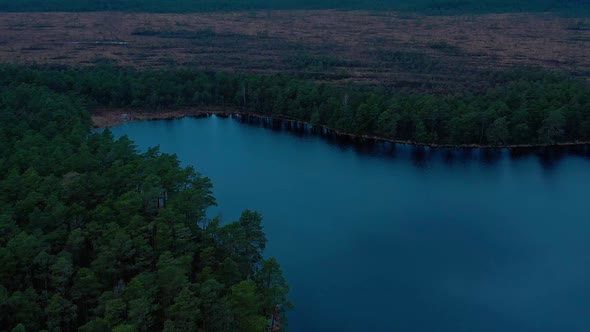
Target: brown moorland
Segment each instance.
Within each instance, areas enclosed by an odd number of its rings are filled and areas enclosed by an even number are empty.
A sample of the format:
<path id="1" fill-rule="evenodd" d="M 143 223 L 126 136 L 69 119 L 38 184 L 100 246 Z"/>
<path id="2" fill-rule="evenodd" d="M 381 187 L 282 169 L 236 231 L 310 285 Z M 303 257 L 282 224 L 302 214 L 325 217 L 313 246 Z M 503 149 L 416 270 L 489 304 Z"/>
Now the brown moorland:
<path id="1" fill-rule="evenodd" d="M 267 11 L 224 13 L 176 14 L 106 13 L 0 13 L 0 62 L 18 64 L 49 64 L 90 65 L 106 62 L 140 68 L 165 68 L 171 66 L 190 66 L 202 69 L 263 73 L 283 72 L 301 75 L 320 81 L 368 83 L 396 87 L 406 87 L 435 92 L 450 92 L 465 88 L 474 89 L 485 86 L 485 75 L 496 70 L 516 66 L 537 66 L 571 73 L 588 79 L 590 75 L 590 20 L 562 17 L 551 14 L 499 14 L 456 16 L 429 16 L 392 12 L 343 11 L 321 10 L 317 11 Z"/>

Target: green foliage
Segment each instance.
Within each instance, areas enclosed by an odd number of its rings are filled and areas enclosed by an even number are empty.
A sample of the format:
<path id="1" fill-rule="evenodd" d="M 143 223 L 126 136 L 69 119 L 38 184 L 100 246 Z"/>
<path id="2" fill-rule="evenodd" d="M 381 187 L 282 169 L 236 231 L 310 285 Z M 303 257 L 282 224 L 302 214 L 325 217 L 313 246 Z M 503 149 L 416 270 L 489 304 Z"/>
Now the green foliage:
<path id="1" fill-rule="evenodd" d="M 286 59 L 287 64 L 291 67 L 298 70 L 315 71 L 320 71 L 318 72 L 329 70 L 335 67 L 351 67 L 359 64 L 354 62 L 342 60 L 335 57 L 327 56 L 314 56 L 306 53 L 302 53 L 290 57 Z"/>
<path id="2" fill-rule="evenodd" d="M 204 211 L 216 203 L 211 194 L 211 182 L 190 168 L 181 168 L 176 156 L 161 153 L 155 148 L 141 154 L 126 136 L 115 141 L 109 130 L 91 133 L 89 114 L 84 110 L 82 98 L 92 98 L 94 103 L 128 103 L 141 97 L 134 88 L 125 92 L 114 92 L 118 85 L 131 79 L 122 75 L 116 82 L 107 82 L 113 71 L 96 71 L 98 76 L 60 71 L 51 79 L 51 72 L 2 67 L 0 78 L 0 140 L 3 152 L 0 158 L 0 173 L 5 174 L 0 181 L 0 320 L 3 330 L 22 331 L 228 331 L 237 326 L 260 331 L 267 326 L 272 306 L 288 301 L 277 296 L 277 302 L 267 302 L 267 288 L 248 281 L 260 268 L 266 239 L 262 230 L 262 215 L 246 210 L 240 220 L 220 226 L 218 220 L 208 220 Z M 230 230 L 237 243 L 229 250 L 224 230 Z M 168 95 L 156 96 L 157 104 L 176 97 L 173 88 Z M 233 287 L 245 283 L 247 288 Z M 157 83 L 146 77 L 148 84 Z"/>
<path id="3" fill-rule="evenodd" d="M 263 330 L 267 324 L 265 317 L 257 314 L 260 310 L 256 291 L 256 287 L 253 282 L 248 280 L 232 286 L 231 291 L 230 301 L 233 311 L 237 329 L 240 331 L 249 332 L 254 332 Z"/>
<path id="4" fill-rule="evenodd" d="M 569 30 L 582 31 L 586 31 L 590 30 L 590 21 L 586 20 L 579 20 L 569 25 L 568 28 Z"/>
<path id="5" fill-rule="evenodd" d="M 13 327 L 12 332 L 26 332 L 26 330 L 25 326 L 21 323 L 22 324 L 18 324 L 14 329 Z"/>
<path id="6" fill-rule="evenodd" d="M 439 61 L 426 54 L 414 51 L 394 51 L 385 49 L 377 52 L 377 59 L 379 62 L 379 67 L 385 65 L 402 67 L 403 69 L 412 71 L 418 73 L 431 73 L 440 70 L 441 65 Z"/>
<path id="7" fill-rule="evenodd" d="M 29 214 L 41 212 L 38 208 L 54 181 L 65 181 L 68 196 L 92 199 L 89 188 L 104 188 L 96 194 L 103 198 L 107 189 L 101 178 L 87 173 L 100 165 L 99 159 L 92 157 L 97 139 L 93 137 L 74 148 L 71 140 L 80 140 L 89 126 L 88 118 L 62 96 L 70 94 L 76 106 L 84 102 L 90 107 L 138 107 L 155 110 L 208 105 L 228 106 L 278 117 L 285 117 L 328 127 L 340 132 L 362 135 L 376 135 L 391 139 L 425 144 L 476 145 L 500 146 L 522 144 L 550 144 L 590 140 L 590 86 L 587 82 L 563 75 L 532 69 L 514 70 L 490 77 L 489 85 L 493 87 L 482 93 L 445 96 L 424 95 L 360 86 L 345 87 L 314 83 L 281 75 L 264 76 L 203 72 L 186 69 L 142 72 L 125 68 L 103 67 L 88 69 L 73 69 L 29 68 L 1 66 L 0 85 L 10 86 L 12 93 L 4 95 L 4 103 L 21 110 L 39 106 L 28 90 L 31 85 L 46 87 L 37 90 L 41 99 L 52 91 L 62 94 L 52 97 L 61 107 L 50 108 L 60 122 L 44 116 L 29 119 L 39 130 L 23 136 L 23 130 L 16 130 L 18 121 L 14 115 L 6 115 L 6 121 L 16 124 L 0 133 L 7 143 L 17 136 L 16 148 L 9 146 L 10 166 L 0 194 L 7 199 L 17 199 L 10 216 L 0 217 L 0 231 L 13 232 L 12 219 L 17 223 Z M 116 151 L 112 154 L 128 164 L 119 166 L 125 171 L 108 170 L 110 176 L 126 190 L 112 206 L 114 213 L 128 220 L 139 213 L 149 214 L 159 220 L 177 220 L 187 228 L 203 220 L 205 210 L 213 201 L 202 178 L 189 169 L 177 172 L 157 171 L 178 166 L 177 160 L 153 150 L 145 155 L 154 160 L 141 182 L 140 190 L 124 185 L 127 175 L 139 182 L 133 170 L 137 168 L 123 152 L 132 146 L 128 140 L 115 141 Z M 424 56 L 405 52 L 384 53 L 385 60 L 397 65 L 416 66 L 416 70 L 437 64 Z M 83 121 L 72 124 L 75 136 L 64 136 L 64 112 L 77 113 Z M 185 250 L 190 237 L 183 228 L 166 222 L 160 229 L 171 236 L 185 237 Z M 162 202 L 159 193 L 175 191 L 166 202 L 174 213 L 157 213 Z M 48 156 L 42 155 L 39 146 L 48 143 L 48 137 L 56 141 Z M 64 209 L 57 199 L 53 216 L 44 216 L 56 222 Z M 44 177 L 48 174 L 47 165 L 55 165 L 55 178 Z M 66 153 L 75 153 L 85 158 L 64 157 Z M 40 162 L 49 158 L 53 163 Z M 21 179 L 20 172 L 27 174 Z"/>
<path id="8" fill-rule="evenodd" d="M 175 299 L 174 304 L 169 307 L 169 316 L 172 320 L 167 321 L 165 327 L 171 331 L 192 331 L 197 329 L 199 321 L 202 319 L 200 309 L 199 307 L 201 303 L 196 295 L 189 287 L 185 287 L 179 293 Z"/>
<path id="9" fill-rule="evenodd" d="M 448 53 L 455 54 L 460 53 L 460 49 L 456 46 L 451 44 L 448 42 L 444 40 L 440 40 L 438 41 L 428 42 L 428 46 L 433 49 L 442 51 L 446 53 Z"/>

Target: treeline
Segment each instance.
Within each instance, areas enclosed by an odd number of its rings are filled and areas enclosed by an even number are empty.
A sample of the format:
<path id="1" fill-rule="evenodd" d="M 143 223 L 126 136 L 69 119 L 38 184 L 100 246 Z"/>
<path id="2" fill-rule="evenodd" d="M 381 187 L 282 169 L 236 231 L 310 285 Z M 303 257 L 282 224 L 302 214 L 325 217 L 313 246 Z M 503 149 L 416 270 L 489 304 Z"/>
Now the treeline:
<path id="1" fill-rule="evenodd" d="M 459 14 L 501 12 L 545 12 L 550 11 L 582 15 L 581 9 L 586 12 L 590 9 L 588 2 L 577 0 L 527 0 L 523 1 L 509 0 L 489 0 L 485 1 L 473 0 L 372 0 L 365 1 L 353 0 L 220 0 L 145 0 L 141 1 L 131 0 L 24 0 L 16 1 L 0 0 L 0 11 L 125 11 L 148 12 L 196 12 L 219 11 L 254 10 L 322 9 L 365 10 L 391 10 L 414 11 L 429 14 Z"/>
<path id="2" fill-rule="evenodd" d="M 137 71 L 125 68 L 108 67 L 87 69 L 57 69 L 2 66 L 0 70 L 0 83 L 15 85 L 24 83 L 44 86 L 59 93 L 73 94 L 83 99 L 91 107 L 133 107 L 158 110 L 182 107 L 217 105 L 240 108 L 244 111 L 254 111 L 278 117 L 288 117 L 313 124 L 326 126 L 342 132 L 360 135 L 376 135 L 391 139 L 426 144 L 500 146 L 526 144 L 548 145 L 558 143 L 590 141 L 590 86 L 587 82 L 562 75 L 533 69 L 511 71 L 492 77 L 491 88 L 484 93 L 443 96 L 419 95 L 360 86 L 340 87 L 300 80 L 282 75 L 262 76 L 192 71 L 187 69 L 164 71 Z"/>
<path id="3" fill-rule="evenodd" d="M 217 219 L 207 219 L 205 210 L 215 204 L 210 181 L 190 167 L 182 169 L 176 156 L 161 153 L 155 148 L 141 154 L 127 137 L 115 140 L 110 132 L 91 133 L 91 122 L 80 98 L 63 94 L 73 82 L 66 79 L 82 75 L 89 80 L 106 80 L 105 72 L 86 73 L 21 70 L 12 68 L 8 76 L 5 68 L 0 75 L 0 272 L 0 331 L 262 331 L 269 326 L 278 305 L 282 314 L 290 305 L 286 299 L 287 287 L 276 259 L 264 259 L 262 255 L 266 242 L 261 223 L 261 214 L 245 210 L 237 222 L 223 224 Z M 85 97 L 101 99 L 96 90 Z M 44 76 L 48 81 L 37 81 L 36 75 Z M 51 85 L 49 76 L 53 74 L 58 75 Z M 273 317 L 284 325 L 284 317 Z"/>

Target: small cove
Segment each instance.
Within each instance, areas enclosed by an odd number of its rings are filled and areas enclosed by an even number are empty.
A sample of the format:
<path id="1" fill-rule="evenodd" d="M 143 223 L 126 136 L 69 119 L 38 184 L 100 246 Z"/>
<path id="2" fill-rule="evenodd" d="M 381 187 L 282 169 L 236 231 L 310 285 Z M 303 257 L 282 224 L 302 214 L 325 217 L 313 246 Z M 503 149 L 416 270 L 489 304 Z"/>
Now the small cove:
<path id="1" fill-rule="evenodd" d="M 247 208 L 262 212 L 268 240 L 267 255 L 278 257 L 291 288 L 290 298 L 297 307 L 290 314 L 290 331 L 575 331 L 588 327 L 590 323 L 586 310 L 590 302 L 590 215 L 587 196 L 590 185 L 590 158 L 573 154 L 552 153 L 516 155 L 509 150 L 445 149 L 418 148 L 404 145 L 384 145 L 358 146 L 334 143 L 317 136 L 270 130 L 214 116 L 202 119 L 190 118 L 130 123 L 111 128 L 115 136 L 128 135 L 142 150 L 158 144 L 165 153 L 176 153 L 184 165 L 194 165 L 198 171 L 212 179 L 219 206 L 211 214 L 220 214 L 226 222 L 235 219 Z"/>

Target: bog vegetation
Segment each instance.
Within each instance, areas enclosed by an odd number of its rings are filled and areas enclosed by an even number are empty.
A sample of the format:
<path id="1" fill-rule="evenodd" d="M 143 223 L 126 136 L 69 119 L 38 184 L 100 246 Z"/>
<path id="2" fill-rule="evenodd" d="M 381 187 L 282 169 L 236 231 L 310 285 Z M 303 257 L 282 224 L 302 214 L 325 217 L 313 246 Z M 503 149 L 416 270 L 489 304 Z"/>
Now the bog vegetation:
<path id="1" fill-rule="evenodd" d="M 0 9 L 7 11 L 102 11 L 109 10 L 120 11 L 177 12 L 226 11 L 267 9 L 277 10 L 286 9 L 340 9 L 397 10 L 418 11 L 427 13 L 454 14 L 481 12 L 512 12 L 535 11 L 540 12 L 553 11 L 580 14 L 580 9 L 588 10 L 588 3 L 578 0 L 527 0 L 523 1 L 505 0 L 387 0 L 370 0 L 366 1 L 350 0 L 322 0 L 318 1 L 306 0 L 171 0 L 164 1 L 158 0 L 145 0 L 141 1 L 133 0 L 81 0 L 77 1 L 65 0 L 22 0 L 18 1 L 0 0 Z"/>
<path id="2" fill-rule="evenodd" d="M 77 94 L 85 93 L 72 86 L 76 71 L 65 72 L 5 69 L 0 76 L 0 231 L 0 324 L 2 330 L 23 331 L 261 331 L 269 325 L 277 306 L 284 312 L 290 305 L 286 299 L 287 287 L 276 259 L 263 257 L 266 240 L 261 224 L 261 214 L 245 210 L 238 221 L 228 223 L 206 217 L 206 209 L 215 204 L 210 181 L 190 167 L 182 169 L 176 156 L 161 153 L 155 148 L 139 154 L 133 143 L 125 137 L 115 140 L 110 132 L 92 133 L 90 117 Z M 93 85 L 106 78 L 104 71 L 98 71 L 96 76 L 86 71 L 84 79 L 97 80 Z"/>

